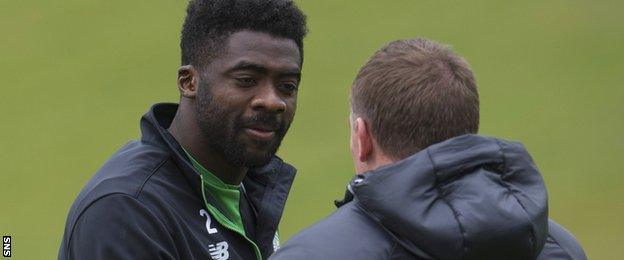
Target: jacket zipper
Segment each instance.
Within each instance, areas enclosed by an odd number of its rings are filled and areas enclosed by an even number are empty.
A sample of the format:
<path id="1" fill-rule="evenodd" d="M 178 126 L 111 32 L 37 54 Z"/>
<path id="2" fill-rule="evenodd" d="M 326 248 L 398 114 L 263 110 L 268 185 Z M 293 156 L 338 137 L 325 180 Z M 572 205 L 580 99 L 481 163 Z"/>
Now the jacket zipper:
<path id="1" fill-rule="evenodd" d="M 234 224 L 222 214 L 213 206 L 207 203 L 205 197 L 205 192 L 204 188 L 203 177 L 201 186 L 202 196 L 203 201 L 208 211 L 222 226 L 231 231 L 243 237 L 246 241 L 250 243 L 253 249 L 256 256 L 257 260 L 262 260 L 262 256 L 260 251 L 257 245 L 249 238 L 243 233 L 237 229 L 233 228 Z"/>

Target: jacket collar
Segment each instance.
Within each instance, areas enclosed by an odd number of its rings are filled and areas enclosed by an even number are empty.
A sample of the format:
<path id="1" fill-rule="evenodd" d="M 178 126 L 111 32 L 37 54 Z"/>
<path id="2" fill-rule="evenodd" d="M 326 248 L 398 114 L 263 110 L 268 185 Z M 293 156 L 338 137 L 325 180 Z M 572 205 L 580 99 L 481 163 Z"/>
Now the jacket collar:
<path id="1" fill-rule="evenodd" d="M 273 238 L 282 215 L 286 200 L 295 177 L 296 169 L 292 166 L 284 162 L 275 155 L 268 164 L 262 167 L 250 169 L 243 181 L 246 193 L 256 214 L 256 240 L 263 254 L 267 256 L 273 252 L 272 244 Z M 171 124 L 176 113 L 178 105 L 173 103 L 159 103 L 152 106 L 150 110 L 141 118 L 141 122 L 142 142 L 157 146 L 169 151 L 173 159 L 197 195 L 201 199 L 201 180 L 198 173 L 187 159 L 181 146 L 167 130 Z M 207 196 L 208 204 L 215 199 Z"/>

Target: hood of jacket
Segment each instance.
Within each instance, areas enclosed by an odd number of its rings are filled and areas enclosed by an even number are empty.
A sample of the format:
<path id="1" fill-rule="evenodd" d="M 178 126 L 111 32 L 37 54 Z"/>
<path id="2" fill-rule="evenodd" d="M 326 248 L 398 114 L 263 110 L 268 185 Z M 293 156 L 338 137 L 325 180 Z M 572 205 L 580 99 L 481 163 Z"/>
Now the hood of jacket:
<path id="1" fill-rule="evenodd" d="M 356 203 L 392 237 L 399 243 L 414 254 L 424 258 L 443 259 L 534 259 L 542 249 L 548 232 L 547 196 L 542 177 L 527 151 L 521 144 L 477 135 L 463 135 L 431 146 L 405 159 L 355 177 L 350 184 Z"/>

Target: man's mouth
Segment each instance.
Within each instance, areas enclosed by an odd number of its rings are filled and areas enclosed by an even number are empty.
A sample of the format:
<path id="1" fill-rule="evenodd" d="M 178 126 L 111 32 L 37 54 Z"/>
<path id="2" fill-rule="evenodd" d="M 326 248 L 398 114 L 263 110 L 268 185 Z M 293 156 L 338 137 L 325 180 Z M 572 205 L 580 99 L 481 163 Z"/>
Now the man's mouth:
<path id="1" fill-rule="evenodd" d="M 244 129 L 247 134 L 253 138 L 256 139 L 260 141 L 268 141 L 272 140 L 275 136 L 276 133 L 275 128 L 267 127 L 268 126 L 256 125 L 258 126 L 253 126 L 245 127 Z"/>

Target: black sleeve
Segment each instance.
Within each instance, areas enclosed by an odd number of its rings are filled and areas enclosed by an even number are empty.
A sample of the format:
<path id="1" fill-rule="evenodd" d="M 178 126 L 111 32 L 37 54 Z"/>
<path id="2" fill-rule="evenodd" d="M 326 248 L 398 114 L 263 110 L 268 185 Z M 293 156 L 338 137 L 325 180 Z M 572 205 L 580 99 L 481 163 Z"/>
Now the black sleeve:
<path id="1" fill-rule="evenodd" d="M 319 255 L 324 251 L 318 251 L 312 248 L 308 245 L 302 245 L 296 242 L 294 243 L 288 243 L 283 247 L 277 250 L 274 254 L 270 256 L 269 260 L 289 260 L 294 259 L 301 260 L 324 259 L 329 259 L 327 258 L 320 258 Z"/>
<path id="2" fill-rule="evenodd" d="M 555 222 L 549 219 L 549 233 L 545 245 L 537 259 L 538 260 L 586 260 L 587 258 L 581 246 L 572 234 L 564 228 Z"/>
<path id="3" fill-rule="evenodd" d="M 113 194 L 99 199 L 87 208 L 78 219 L 71 235 L 65 256 L 69 259 L 88 259 L 92 260 L 107 259 L 177 259 L 173 238 L 164 225 L 144 204 L 129 195 L 121 194 Z"/>

